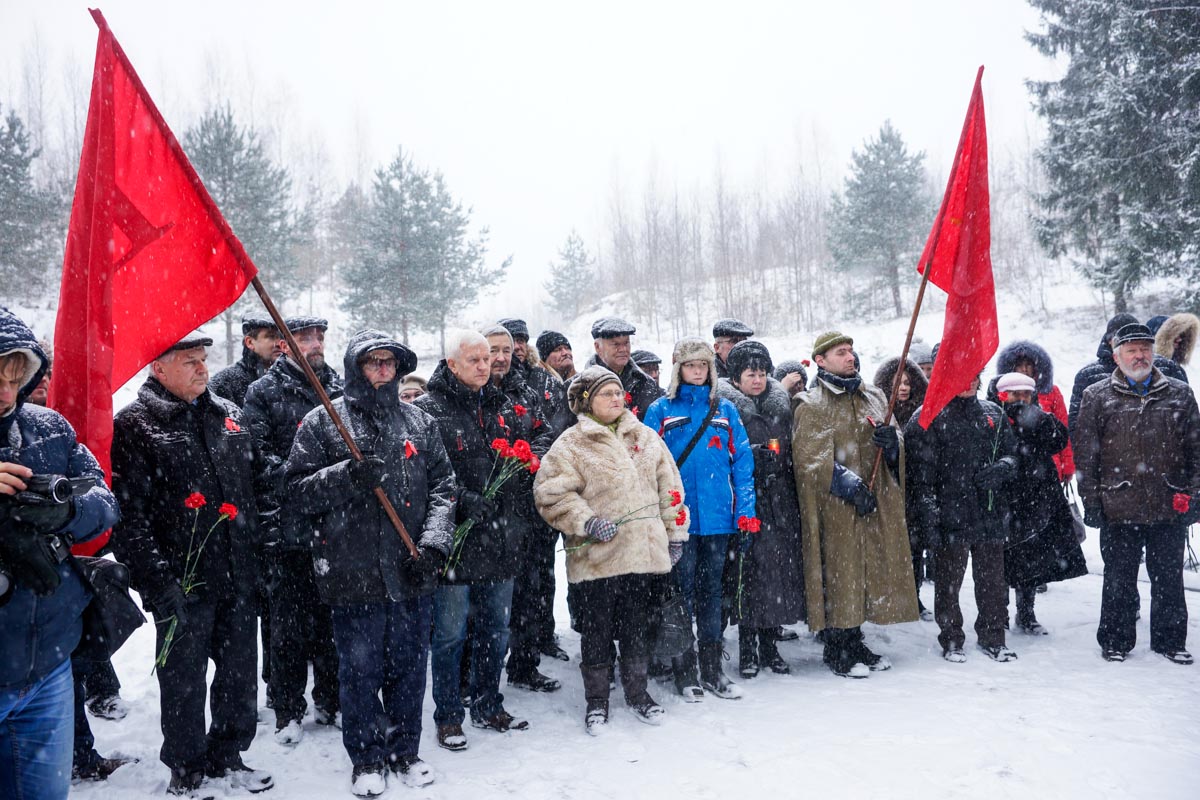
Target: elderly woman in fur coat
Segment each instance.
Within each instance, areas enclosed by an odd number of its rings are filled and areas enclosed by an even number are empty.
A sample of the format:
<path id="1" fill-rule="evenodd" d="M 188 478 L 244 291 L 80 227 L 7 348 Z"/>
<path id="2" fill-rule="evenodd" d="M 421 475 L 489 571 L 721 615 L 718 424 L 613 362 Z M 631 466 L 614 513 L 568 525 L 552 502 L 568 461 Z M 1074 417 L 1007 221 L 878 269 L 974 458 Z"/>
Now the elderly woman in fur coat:
<path id="1" fill-rule="evenodd" d="M 749 535 L 758 530 L 754 476 L 754 459 L 746 432 L 734 403 L 718 396 L 715 354 L 706 341 L 691 336 L 678 341 L 672 354 L 672 376 L 666 397 L 656 400 L 647 411 L 643 422 L 662 437 L 678 464 L 691 509 L 690 537 L 674 575 L 696 623 L 700 665 L 699 685 L 695 673 L 695 660 L 690 649 L 672 663 L 677 691 L 690 703 L 703 699 L 703 689 L 726 700 L 740 698 L 740 690 L 727 679 L 722 670 L 722 611 L 723 577 L 730 537 L 742 532 L 744 545 L 749 545 Z"/>
<path id="2" fill-rule="evenodd" d="M 659 585 L 677 561 L 688 538 L 688 511 L 683 502 L 683 485 L 674 460 L 661 439 L 625 408 L 625 392 L 618 376 L 602 366 L 590 366 L 568 385 L 568 402 L 579 421 L 563 433 L 544 457 L 534 483 L 535 504 L 547 523 L 565 535 L 567 576 L 576 594 L 576 610 L 582 645 L 581 667 L 587 704 L 585 723 L 589 734 L 598 735 L 607 726 L 611 665 L 611 642 L 620 641 L 620 675 L 627 705 L 641 721 L 657 725 L 664 711 L 647 693 L 650 614 Z"/>
<path id="3" fill-rule="evenodd" d="M 754 459 L 754 479 L 760 532 L 750 537 L 751 544 L 747 552 L 740 552 L 726 570 L 733 577 L 726 599 L 739 625 L 739 667 L 742 678 L 754 678 L 762 667 L 784 675 L 791 671 L 776 648 L 777 627 L 804 618 L 803 574 L 801 556 L 800 512 L 794 483 L 791 453 L 792 415 L 788 390 L 772 376 L 773 366 L 769 351 L 760 341 L 748 340 L 736 344 L 725 357 L 729 378 L 719 381 L 720 396 L 734 403 L 746 429 Z"/>

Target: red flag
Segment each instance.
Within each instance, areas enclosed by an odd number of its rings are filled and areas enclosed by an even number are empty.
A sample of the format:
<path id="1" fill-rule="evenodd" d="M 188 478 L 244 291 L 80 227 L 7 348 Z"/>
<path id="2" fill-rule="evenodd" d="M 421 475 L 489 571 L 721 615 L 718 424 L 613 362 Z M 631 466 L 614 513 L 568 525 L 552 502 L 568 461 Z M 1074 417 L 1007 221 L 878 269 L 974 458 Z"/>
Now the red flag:
<path id="1" fill-rule="evenodd" d="M 234 303 L 257 271 L 207 192 L 98 10 L 92 10 L 99 32 L 90 103 L 66 246 L 55 334 L 55 359 L 50 404 L 67 418 L 109 476 L 113 420 L 112 393 L 175 342 Z"/>
<path id="2" fill-rule="evenodd" d="M 944 198 L 919 263 L 918 272 L 929 268 L 929 280 L 948 293 L 943 334 L 919 422 L 926 428 L 952 398 L 969 388 L 973 379 L 980 374 L 998 347 L 999 335 L 993 276 L 990 257 L 990 220 L 986 133 L 981 84 L 983 66 L 978 72 Z"/>

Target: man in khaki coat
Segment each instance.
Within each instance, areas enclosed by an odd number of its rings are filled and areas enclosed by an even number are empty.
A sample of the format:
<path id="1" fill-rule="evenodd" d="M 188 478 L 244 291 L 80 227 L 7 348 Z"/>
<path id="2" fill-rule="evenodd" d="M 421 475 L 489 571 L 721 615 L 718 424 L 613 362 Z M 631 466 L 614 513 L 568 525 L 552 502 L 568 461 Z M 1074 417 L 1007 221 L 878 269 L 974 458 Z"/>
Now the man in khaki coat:
<path id="1" fill-rule="evenodd" d="M 858 376 L 851 337 L 828 331 L 817 338 L 811 357 L 819 369 L 814 387 L 796 398 L 793 457 L 801 513 L 808 624 L 813 631 L 824 631 L 824 662 L 839 676 L 862 678 L 891 666 L 887 659 L 870 651 L 864 644 L 861 623 L 889 624 L 917 620 L 918 612 L 905 519 L 903 446 L 897 428 L 882 424 L 888 405 L 881 391 Z M 884 453 L 873 488 L 867 488 L 878 450 Z"/>

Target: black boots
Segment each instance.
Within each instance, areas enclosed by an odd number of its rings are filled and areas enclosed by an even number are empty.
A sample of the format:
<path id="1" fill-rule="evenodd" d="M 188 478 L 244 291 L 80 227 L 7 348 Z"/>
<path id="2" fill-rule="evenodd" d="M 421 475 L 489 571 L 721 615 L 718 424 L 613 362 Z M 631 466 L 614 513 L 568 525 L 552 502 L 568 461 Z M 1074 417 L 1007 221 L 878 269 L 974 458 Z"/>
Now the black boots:
<path id="1" fill-rule="evenodd" d="M 760 629 L 758 639 L 758 646 L 759 662 L 761 666 L 768 669 L 777 674 L 790 674 L 790 667 L 780 654 L 777 647 L 776 640 L 769 636 Z"/>
<path id="2" fill-rule="evenodd" d="M 677 692 L 681 695 L 685 702 L 703 702 L 704 695 L 697 672 L 696 652 L 690 648 L 681 655 L 672 659 L 672 668 L 674 675 L 674 682 Z"/>
<path id="3" fill-rule="evenodd" d="M 701 686 L 707 691 L 723 699 L 740 699 L 742 695 L 741 689 L 727 679 L 723 671 L 721 661 L 723 656 L 722 643 L 718 642 L 700 642 L 699 647 Z"/>
<path id="4" fill-rule="evenodd" d="M 639 720 L 648 724 L 660 725 L 664 710 L 647 692 L 648 672 L 648 657 L 640 658 L 622 658 L 620 664 L 620 676 L 627 705 Z"/>
<path id="5" fill-rule="evenodd" d="M 609 717 L 609 698 L 611 667 L 605 664 L 591 666 L 585 665 L 580 666 L 584 686 L 587 708 L 585 714 L 585 725 L 587 733 L 594 736 L 601 735 L 607 728 Z"/>
<path id="6" fill-rule="evenodd" d="M 739 674 L 744 679 L 752 679 L 757 676 L 760 670 L 758 643 L 758 630 L 740 624 L 739 629 Z"/>

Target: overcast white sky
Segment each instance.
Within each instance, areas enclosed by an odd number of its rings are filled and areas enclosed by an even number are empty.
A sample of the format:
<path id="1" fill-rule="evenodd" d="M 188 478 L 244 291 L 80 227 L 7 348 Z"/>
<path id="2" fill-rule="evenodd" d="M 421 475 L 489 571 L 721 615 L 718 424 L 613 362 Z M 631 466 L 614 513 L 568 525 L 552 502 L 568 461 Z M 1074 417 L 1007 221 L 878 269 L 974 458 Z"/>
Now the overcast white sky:
<path id="1" fill-rule="evenodd" d="M 1022 81 L 1052 74 L 1052 67 L 1021 38 L 1039 17 L 1021 0 L 963 0 L 819 2 L 372 2 L 165 2 L 102 0 L 100 8 L 177 135 L 220 93 L 257 123 L 280 130 L 279 151 L 290 156 L 320 147 L 333 159 L 325 180 L 332 189 L 390 159 L 401 144 L 422 163 L 443 170 L 453 190 L 475 209 L 475 222 L 491 226 L 494 255 L 512 253 L 522 274 L 541 274 L 572 226 L 590 241 L 600 229 L 614 180 L 638 193 L 653 165 L 661 186 L 690 190 L 710 182 L 718 157 L 734 185 L 768 185 L 792 171 L 799 156 L 834 185 L 854 149 L 890 118 L 914 150 L 926 150 L 932 170 L 943 175 L 956 143 L 977 66 L 985 64 L 984 90 L 993 159 L 1041 131 Z M 97 31 L 83 3 L 54 0 L 0 0 L 0 103 L 22 105 L 23 71 L 36 38 L 46 59 L 48 105 L 64 106 L 69 84 L 87 91 Z"/>

